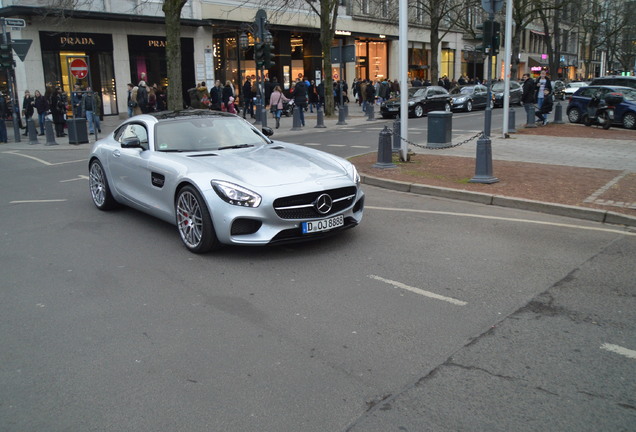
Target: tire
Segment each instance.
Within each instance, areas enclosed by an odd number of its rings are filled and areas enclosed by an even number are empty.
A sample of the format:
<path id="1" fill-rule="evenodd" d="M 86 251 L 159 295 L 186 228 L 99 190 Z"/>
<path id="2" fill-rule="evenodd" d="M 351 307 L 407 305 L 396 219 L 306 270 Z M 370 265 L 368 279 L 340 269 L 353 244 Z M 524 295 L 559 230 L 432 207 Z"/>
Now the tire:
<path id="1" fill-rule="evenodd" d="M 636 113 L 632 112 L 629 112 L 624 115 L 623 120 L 623 125 L 625 129 L 636 129 Z"/>
<path id="2" fill-rule="evenodd" d="M 424 116 L 424 111 L 425 113 L 424 107 L 420 104 L 415 105 L 415 106 L 413 111 L 416 118 L 420 118 Z"/>
<path id="3" fill-rule="evenodd" d="M 472 101 L 468 100 L 466 106 L 465 111 L 467 112 L 471 112 L 473 108 L 472 103 Z"/>
<path id="4" fill-rule="evenodd" d="M 90 163 L 89 170 L 89 186 L 93 202 L 98 209 L 105 211 L 117 207 L 117 203 L 113 197 L 109 187 L 107 178 L 102 165 L 96 158 Z"/>
<path id="5" fill-rule="evenodd" d="M 177 228 L 182 241 L 186 248 L 192 252 L 198 254 L 205 253 L 220 246 L 214 230 L 209 211 L 205 202 L 197 190 L 193 187 L 189 185 L 183 187 L 179 192 L 175 201 L 175 209 Z"/>
<path id="6" fill-rule="evenodd" d="M 604 130 L 608 130 L 611 126 L 612 121 L 609 117 L 608 113 L 606 112 L 602 112 L 599 117 L 599 123 L 601 123 Z"/>
<path id="7" fill-rule="evenodd" d="M 567 113 L 568 119 L 570 123 L 580 123 L 581 121 L 581 113 L 575 108 L 571 108 Z"/>

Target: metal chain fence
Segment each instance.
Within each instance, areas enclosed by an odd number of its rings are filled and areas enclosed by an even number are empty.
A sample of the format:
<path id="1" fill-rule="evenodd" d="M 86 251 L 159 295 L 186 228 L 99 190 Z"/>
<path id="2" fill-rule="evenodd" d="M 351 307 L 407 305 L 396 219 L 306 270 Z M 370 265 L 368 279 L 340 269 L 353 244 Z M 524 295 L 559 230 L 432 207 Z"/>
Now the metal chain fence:
<path id="1" fill-rule="evenodd" d="M 410 145 L 424 149 L 436 150 L 440 150 L 458 147 L 462 145 L 470 142 L 478 138 L 482 135 L 481 131 L 474 135 L 470 137 L 463 141 L 456 144 L 451 144 L 446 146 L 440 147 L 432 147 L 425 145 L 415 143 L 411 141 L 400 136 L 400 140 L 405 142 Z"/>

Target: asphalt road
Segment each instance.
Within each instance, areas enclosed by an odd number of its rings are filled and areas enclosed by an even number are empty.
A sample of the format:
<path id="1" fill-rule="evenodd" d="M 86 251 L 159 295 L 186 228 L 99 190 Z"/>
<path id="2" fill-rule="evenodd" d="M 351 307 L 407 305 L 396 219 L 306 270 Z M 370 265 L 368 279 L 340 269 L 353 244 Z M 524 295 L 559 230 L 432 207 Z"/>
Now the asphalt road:
<path id="1" fill-rule="evenodd" d="M 636 306 L 636 234 L 617 227 L 547 215 L 408 194 L 368 187 L 365 218 L 360 226 L 331 239 L 286 247 L 230 248 L 205 256 L 192 255 L 182 246 L 174 227 L 129 209 L 101 213 L 91 204 L 87 182 L 87 148 L 30 150 L 26 145 L 24 150 L 0 152 L 0 217 L 2 230 L 0 312 L 0 429 L 4 431 L 325 431 L 576 430 L 633 430 L 636 423 Z M 321 146 L 329 144 L 334 137 L 320 133 Z"/>

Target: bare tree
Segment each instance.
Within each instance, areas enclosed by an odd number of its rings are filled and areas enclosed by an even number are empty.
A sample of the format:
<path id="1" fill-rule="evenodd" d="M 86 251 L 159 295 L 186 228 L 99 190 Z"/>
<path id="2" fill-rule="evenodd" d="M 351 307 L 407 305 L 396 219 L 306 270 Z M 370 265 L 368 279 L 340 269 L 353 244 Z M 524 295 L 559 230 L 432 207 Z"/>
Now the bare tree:
<path id="1" fill-rule="evenodd" d="M 181 54 L 181 12 L 188 0 L 164 0 L 162 8 L 165 15 L 166 37 L 166 53 L 168 84 L 167 101 L 168 109 L 175 110 L 183 108 L 182 83 Z"/>

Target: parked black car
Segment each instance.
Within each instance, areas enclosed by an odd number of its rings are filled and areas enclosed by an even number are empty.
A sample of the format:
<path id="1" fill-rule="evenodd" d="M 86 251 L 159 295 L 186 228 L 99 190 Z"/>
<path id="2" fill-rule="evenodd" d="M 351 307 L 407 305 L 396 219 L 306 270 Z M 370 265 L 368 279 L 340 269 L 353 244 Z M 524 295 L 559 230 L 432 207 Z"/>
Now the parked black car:
<path id="1" fill-rule="evenodd" d="M 492 96 L 494 107 L 503 107 L 504 99 L 505 81 L 500 81 L 493 84 L 492 89 Z M 521 105 L 521 99 L 523 91 L 521 84 L 515 81 L 510 81 L 510 105 Z"/>
<path id="2" fill-rule="evenodd" d="M 611 86 L 619 86 L 630 87 L 636 89 L 636 77 L 632 76 L 606 76 L 602 77 L 595 78 L 590 84 L 594 86 L 602 85 Z"/>
<path id="3" fill-rule="evenodd" d="M 420 118 L 430 111 L 442 111 L 451 112 L 452 99 L 447 90 L 439 86 L 429 86 L 427 87 L 416 87 L 408 89 L 408 108 L 409 116 Z M 395 118 L 400 112 L 400 98 L 396 97 L 388 100 L 382 103 L 380 109 L 381 116 L 384 118 Z"/>
<path id="4" fill-rule="evenodd" d="M 452 110 L 462 110 L 468 112 L 472 111 L 475 108 L 486 108 L 488 103 L 487 92 L 487 87 L 480 85 L 467 85 L 460 87 L 456 87 L 450 91 L 452 99 Z"/>

